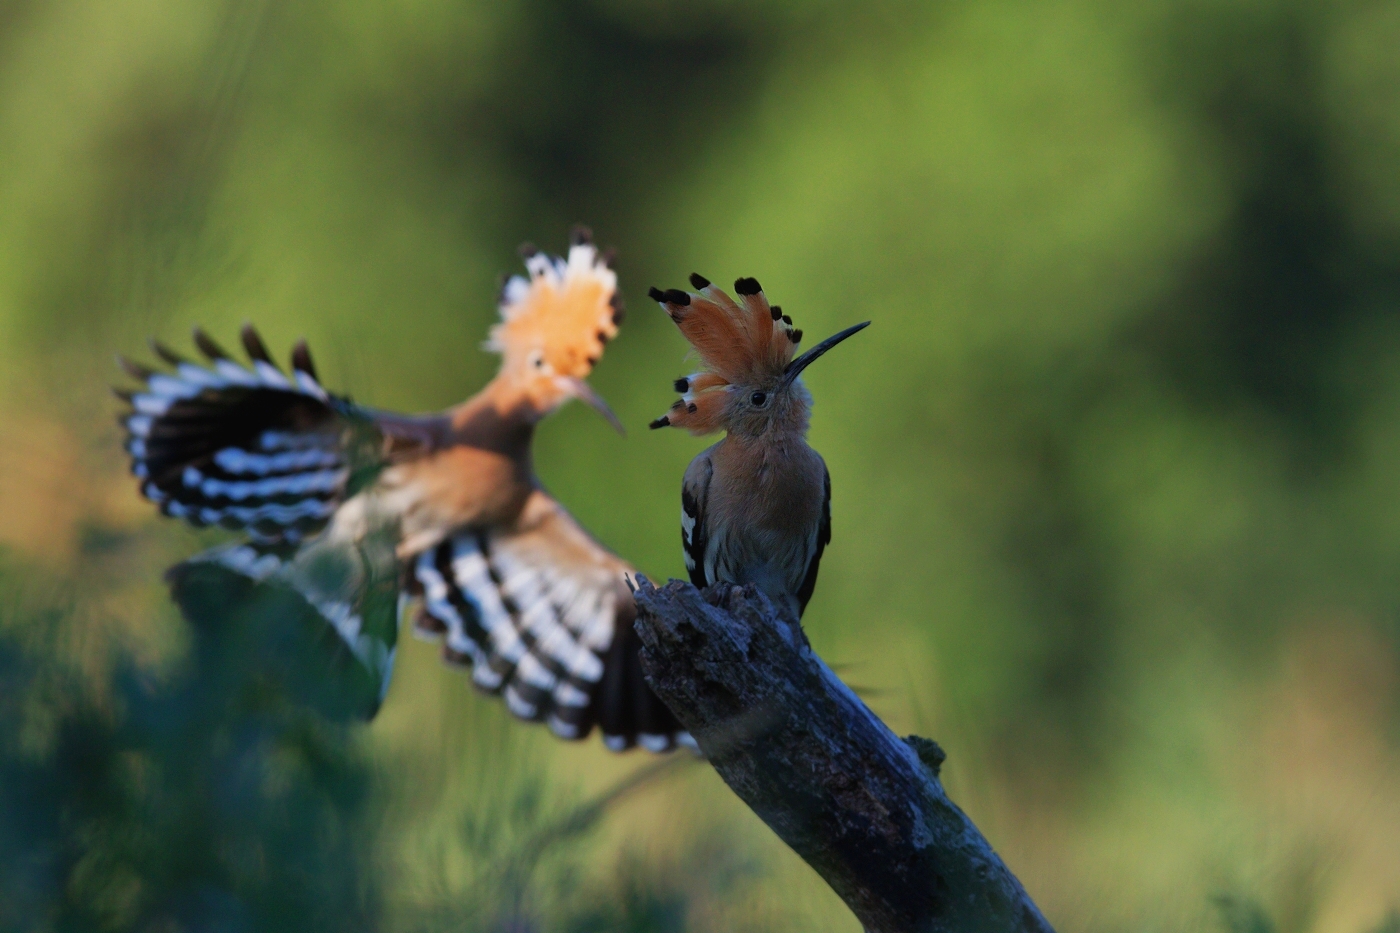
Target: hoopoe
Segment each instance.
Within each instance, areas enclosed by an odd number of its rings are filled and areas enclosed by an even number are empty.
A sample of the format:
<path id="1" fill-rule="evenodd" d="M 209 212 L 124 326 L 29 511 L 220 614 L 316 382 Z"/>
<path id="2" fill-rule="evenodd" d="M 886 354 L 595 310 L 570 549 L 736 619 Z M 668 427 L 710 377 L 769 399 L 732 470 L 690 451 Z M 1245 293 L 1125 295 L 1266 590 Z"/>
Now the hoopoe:
<path id="1" fill-rule="evenodd" d="M 698 274 L 690 275 L 695 292 L 649 290 L 698 354 L 706 370 L 676 380 L 675 390 L 683 394 L 667 414 L 650 423 L 653 429 L 669 426 L 684 428 L 698 436 L 724 429 L 727 436 L 695 457 L 684 475 L 682 491 L 682 539 L 687 570 L 698 588 L 718 582 L 757 585 L 768 597 L 799 619 L 813 593 L 823 552 L 831 537 L 830 478 L 822 457 L 806 443 L 811 397 L 799 377 L 805 368 L 831 348 L 868 325 L 868 321 L 843 330 L 794 359 L 802 334 L 778 305 L 770 306 L 757 280 L 743 277 L 734 282 L 737 301 Z"/>
<path id="2" fill-rule="evenodd" d="M 582 228 L 575 231 L 566 259 L 522 248 L 529 276 L 506 279 L 486 347 L 501 354 L 500 372 L 477 395 L 436 415 L 408 416 L 368 408 L 327 392 L 320 384 L 304 340 L 293 349 L 290 376 L 278 369 L 251 325 L 241 332 L 252 367 L 238 364 L 198 328 L 193 339 L 210 364 L 198 366 L 153 341 L 152 348 L 174 372 L 121 361 L 143 388 L 122 394 L 134 409 L 123 417 L 132 467 L 144 493 L 167 517 L 247 532 L 247 541 L 206 552 L 171 569 L 172 592 L 183 608 L 197 598 L 201 574 L 231 572 L 259 582 L 273 580 L 295 589 L 325 620 L 342 660 L 368 671 L 378 692 L 365 711 L 372 717 L 388 688 L 400 616 L 412 617 L 415 634 L 442 641 L 442 657 L 451 665 L 470 668 L 476 686 L 503 697 L 514 716 L 546 723 L 560 738 L 581 739 L 599 724 L 607 747 L 618 751 L 636 744 L 661 752 L 690 739 L 641 678 L 628 564 L 595 541 L 542 486 L 532 469 L 531 446 L 535 424 L 571 398 L 591 404 L 621 431 L 615 415 L 585 381 L 622 319 L 615 274 Z"/>

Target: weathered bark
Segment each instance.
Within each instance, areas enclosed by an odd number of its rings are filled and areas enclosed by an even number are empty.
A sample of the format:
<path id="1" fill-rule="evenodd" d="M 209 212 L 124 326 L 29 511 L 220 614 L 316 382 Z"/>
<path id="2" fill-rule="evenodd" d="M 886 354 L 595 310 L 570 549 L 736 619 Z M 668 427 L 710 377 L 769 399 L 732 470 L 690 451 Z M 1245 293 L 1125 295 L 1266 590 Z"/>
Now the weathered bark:
<path id="1" fill-rule="evenodd" d="M 840 681 L 811 649 L 798 624 L 785 620 L 754 586 L 697 588 L 674 580 L 659 590 L 639 575 L 636 594 L 642 665 L 648 682 L 691 733 L 712 765 L 736 794 L 829 883 L 871 933 L 946 931 L 1052 931 L 1041 913 L 971 821 L 947 798 L 937 774 L 944 755 L 935 742 L 913 736 L 901 741 Z"/>

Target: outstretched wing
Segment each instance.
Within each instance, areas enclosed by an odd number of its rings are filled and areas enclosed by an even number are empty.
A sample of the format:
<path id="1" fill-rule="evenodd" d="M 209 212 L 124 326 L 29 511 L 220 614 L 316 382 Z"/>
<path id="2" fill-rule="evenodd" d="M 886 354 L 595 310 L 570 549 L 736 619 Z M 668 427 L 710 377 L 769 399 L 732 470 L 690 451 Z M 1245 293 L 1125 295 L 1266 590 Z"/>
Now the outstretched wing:
<path id="1" fill-rule="evenodd" d="M 200 329 L 195 331 L 195 343 L 208 360 L 208 365 L 195 364 L 153 341 L 153 349 L 171 369 L 156 370 L 122 359 L 122 365 L 143 385 L 139 390 L 118 392 L 133 408 L 120 419 L 129 434 L 125 445 L 143 493 L 167 515 L 198 525 L 246 530 L 257 542 L 298 542 L 321 531 L 337 507 L 378 472 L 387 449 L 384 421 L 407 425 L 411 420 L 379 415 L 328 393 L 319 383 L 304 341 L 293 350 L 290 376 L 275 366 L 256 330 L 246 325 L 241 334 L 251 365 L 237 363 Z"/>
<path id="2" fill-rule="evenodd" d="M 401 577 L 396 553 L 397 521 L 369 492 L 354 497 L 337 510 L 325 532 L 301 544 L 253 541 L 218 547 L 174 566 L 166 575 L 175 603 L 203 636 L 220 642 L 239 641 L 260 659 L 258 677 L 279 682 L 283 688 L 328 712 L 372 718 L 388 689 L 395 654 Z"/>
<path id="3" fill-rule="evenodd" d="M 546 722 L 556 736 L 581 740 L 599 725 L 609 749 L 620 750 L 639 744 L 655 752 L 690 742 L 668 709 L 651 693 L 642 676 L 637 655 L 640 644 L 632 626 L 636 608 L 624 578 L 632 568 L 593 540 L 553 498 L 536 489 L 514 527 L 464 530 L 415 557 L 410 592 L 422 597 L 414 629 L 420 636 L 444 641 L 443 656 L 450 663 L 471 667 L 474 684 L 486 691 L 503 695 L 512 714 L 525 720 Z"/>
<path id="4" fill-rule="evenodd" d="M 805 611 L 805 607 L 813 595 L 819 570 L 819 566 L 826 546 L 831 540 L 831 514 L 830 510 L 831 492 L 830 472 L 824 468 L 824 496 L 822 513 L 817 532 L 815 545 L 801 586 L 797 594 L 799 605 L 799 615 Z"/>

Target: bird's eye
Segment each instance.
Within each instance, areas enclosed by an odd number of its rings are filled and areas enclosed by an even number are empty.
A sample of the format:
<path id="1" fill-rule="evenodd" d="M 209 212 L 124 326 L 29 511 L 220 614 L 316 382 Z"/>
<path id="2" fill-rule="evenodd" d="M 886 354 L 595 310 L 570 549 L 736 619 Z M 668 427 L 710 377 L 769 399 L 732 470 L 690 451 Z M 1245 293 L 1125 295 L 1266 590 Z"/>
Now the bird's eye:
<path id="1" fill-rule="evenodd" d="M 765 393 L 761 391 L 752 393 L 750 401 L 756 407 L 761 407 L 767 402 L 767 397 Z"/>
<path id="2" fill-rule="evenodd" d="M 537 369 L 542 369 L 545 364 L 545 360 L 543 354 L 537 350 L 536 352 L 532 354 L 529 361 L 532 366 Z"/>

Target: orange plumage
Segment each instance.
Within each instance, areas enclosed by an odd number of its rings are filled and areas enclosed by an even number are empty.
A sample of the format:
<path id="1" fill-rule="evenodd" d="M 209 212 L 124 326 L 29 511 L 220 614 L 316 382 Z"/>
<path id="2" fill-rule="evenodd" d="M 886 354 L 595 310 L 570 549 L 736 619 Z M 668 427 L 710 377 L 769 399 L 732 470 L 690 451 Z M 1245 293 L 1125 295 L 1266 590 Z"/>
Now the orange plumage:
<path id="1" fill-rule="evenodd" d="M 503 355 L 506 365 L 538 349 L 553 372 L 567 377 L 586 378 L 603 353 L 605 344 L 617 335 L 620 310 L 616 274 L 583 233 L 570 248 L 567 258 L 559 259 L 527 247 L 523 248 L 529 279 L 516 275 L 507 280 L 502 289 L 500 306 L 501 322 L 491 328 L 486 347 Z"/>
<path id="2" fill-rule="evenodd" d="M 707 370 L 676 381 L 676 387 L 683 395 L 663 417 L 652 423 L 652 427 L 674 426 L 684 428 L 699 436 L 724 428 L 724 411 L 731 387 L 777 383 L 790 363 L 802 335 L 778 306 L 770 305 L 755 278 L 741 278 L 734 283 L 738 300 L 695 273 L 690 279 L 697 292 L 651 289 L 651 297 L 659 302 L 698 354 Z"/>

